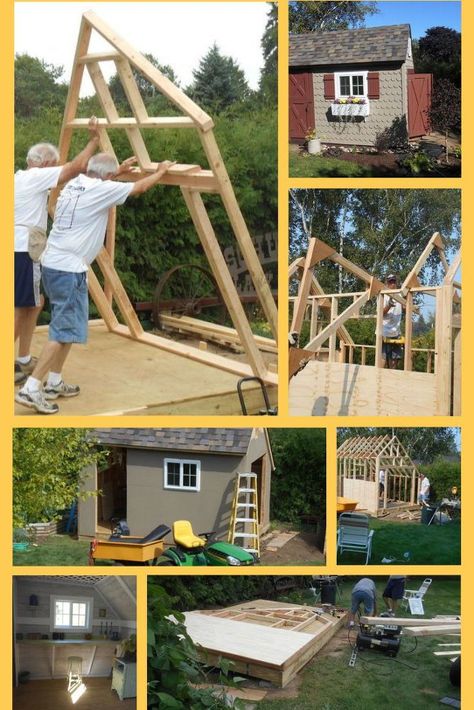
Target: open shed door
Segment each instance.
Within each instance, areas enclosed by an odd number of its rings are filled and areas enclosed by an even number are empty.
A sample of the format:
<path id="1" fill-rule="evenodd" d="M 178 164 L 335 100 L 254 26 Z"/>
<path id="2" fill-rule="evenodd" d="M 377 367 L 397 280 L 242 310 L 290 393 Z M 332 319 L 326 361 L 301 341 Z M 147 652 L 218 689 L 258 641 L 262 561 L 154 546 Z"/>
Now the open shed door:
<path id="1" fill-rule="evenodd" d="M 290 141 L 300 142 L 304 141 L 305 137 L 309 130 L 315 128 L 314 107 L 313 91 L 312 74 L 308 72 L 290 72 L 289 79 L 289 123 Z"/>
<path id="2" fill-rule="evenodd" d="M 432 74 L 417 74 L 413 73 L 408 75 L 408 124 L 409 138 L 419 137 L 425 135 L 430 132 L 429 111 L 431 105 L 432 85 Z"/>

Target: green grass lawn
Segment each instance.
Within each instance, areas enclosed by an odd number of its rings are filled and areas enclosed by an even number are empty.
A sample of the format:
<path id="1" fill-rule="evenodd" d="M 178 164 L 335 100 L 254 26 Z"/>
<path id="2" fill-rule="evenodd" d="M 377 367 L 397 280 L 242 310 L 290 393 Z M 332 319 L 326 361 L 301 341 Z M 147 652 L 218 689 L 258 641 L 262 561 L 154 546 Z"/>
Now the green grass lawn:
<path id="1" fill-rule="evenodd" d="M 290 150 L 289 163 L 289 173 L 291 177 L 371 177 L 373 174 L 371 168 L 335 158 L 325 158 L 320 155 L 312 155 L 306 154 L 302 155 Z"/>
<path id="2" fill-rule="evenodd" d="M 369 527 L 375 531 L 373 538 L 371 559 L 369 564 L 380 564 L 383 557 L 395 557 L 401 564 L 431 564 L 436 565 L 461 564 L 461 528 L 460 523 L 454 522 L 444 525 L 433 525 L 427 526 L 420 523 L 401 523 L 372 519 Z M 338 564 L 363 564 L 364 559 L 362 553 L 345 552 L 338 556 Z M 412 554 L 409 561 L 404 561 L 403 554 L 408 551 Z"/>
<path id="3" fill-rule="evenodd" d="M 43 543 L 34 547 L 30 547 L 30 550 L 26 552 L 13 552 L 13 564 L 20 566 L 48 566 L 88 565 L 89 542 L 75 539 L 66 535 L 55 535 L 50 537 Z M 112 564 L 106 561 L 102 564 Z"/>
<path id="4" fill-rule="evenodd" d="M 378 710 L 389 707 L 422 710 L 441 707 L 438 700 L 446 695 L 460 699 L 459 690 L 451 685 L 448 677 L 450 665 L 449 657 L 435 657 L 432 652 L 437 649 L 437 644 L 457 640 L 450 637 L 418 637 L 416 648 L 413 638 L 402 639 L 399 654 L 393 659 L 375 651 L 360 651 L 354 669 L 348 666 L 351 653 L 349 637 L 346 644 L 345 632 L 337 637 L 341 642 L 334 646 L 328 654 L 320 653 L 301 671 L 302 681 L 297 698 L 277 700 L 266 699 L 258 703 L 258 710 L 323 710 Z M 459 578 L 435 578 L 425 597 L 425 616 L 429 617 L 438 614 L 460 614 L 460 587 Z M 345 607 L 349 606 L 352 586 L 359 577 L 347 578 L 342 583 L 343 598 L 337 602 Z M 375 579 L 380 601 L 387 577 Z M 422 580 L 419 576 L 409 579 L 409 588 L 418 588 Z M 350 642 L 354 642 L 356 633 L 351 631 Z"/>

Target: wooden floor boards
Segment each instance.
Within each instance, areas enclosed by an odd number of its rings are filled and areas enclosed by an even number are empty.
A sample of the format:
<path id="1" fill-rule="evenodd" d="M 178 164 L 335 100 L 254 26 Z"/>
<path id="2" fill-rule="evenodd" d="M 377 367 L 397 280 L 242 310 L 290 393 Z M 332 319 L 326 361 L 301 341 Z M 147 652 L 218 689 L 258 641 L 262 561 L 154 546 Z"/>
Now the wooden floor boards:
<path id="1" fill-rule="evenodd" d="M 85 678 L 84 680 L 87 690 L 77 703 L 73 706 L 67 692 L 67 679 L 41 680 L 33 680 L 13 690 L 13 710 L 63 710 L 71 710 L 72 706 L 79 710 L 126 710 L 136 710 L 136 699 L 125 699 L 121 702 L 116 692 L 111 690 L 111 678 Z"/>

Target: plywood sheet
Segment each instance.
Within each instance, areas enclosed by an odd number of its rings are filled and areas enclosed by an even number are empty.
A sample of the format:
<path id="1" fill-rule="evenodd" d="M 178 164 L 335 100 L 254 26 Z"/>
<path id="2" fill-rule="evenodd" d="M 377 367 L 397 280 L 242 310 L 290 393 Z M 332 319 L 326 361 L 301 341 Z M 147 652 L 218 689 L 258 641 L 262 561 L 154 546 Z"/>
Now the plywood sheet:
<path id="1" fill-rule="evenodd" d="M 436 377 L 432 374 L 392 370 L 356 365 L 310 361 L 305 368 L 291 379 L 289 387 L 289 404 L 290 414 L 294 416 L 355 415 L 362 416 L 425 416 L 449 413 L 439 411 L 436 394 Z"/>
<path id="2" fill-rule="evenodd" d="M 347 498 L 358 501 L 358 505 L 359 509 L 367 510 L 371 513 L 376 514 L 379 506 L 379 484 L 371 481 L 344 477 L 343 480 L 343 495 Z"/>
<path id="3" fill-rule="evenodd" d="M 81 385 L 81 394 L 77 397 L 57 400 L 62 415 L 144 414 L 180 414 L 182 404 L 186 414 L 240 414 L 240 408 L 236 391 L 238 375 L 228 373 L 211 366 L 184 358 L 109 332 L 104 325 L 95 325 L 89 328 L 89 342 L 85 345 L 73 345 L 64 370 L 65 381 Z M 33 344 L 33 354 L 38 354 L 47 339 L 47 329 L 39 328 L 35 334 Z M 34 411 L 15 404 L 15 415 L 31 415 Z M 215 400 L 210 404 L 200 404 L 201 397 L 204 403 L 213 398 L 226 402 L 227 410 L 220 409 Z M 262 406 L 261 391 L 258 405 Z M 210 411 L 211 404 L 216 411 Z"/>
<path id="4" fill-rule="evenodd" d="M 185 617 L 185 622 L 188 633 L 194 642 L 209 651 L 214 652 L 229 658 L 244 659 L 253 663 L 257 663 L 276 668 L 281 668 L 295 654 L 302 651 L 306 645 L 312 642 L 314 638 L 313 634 L 301 633 L 275 628 L 270 628 L 258 625 L 254 627 L 248 623 L 205 615 L 197 612 L 186 612 Z"/>

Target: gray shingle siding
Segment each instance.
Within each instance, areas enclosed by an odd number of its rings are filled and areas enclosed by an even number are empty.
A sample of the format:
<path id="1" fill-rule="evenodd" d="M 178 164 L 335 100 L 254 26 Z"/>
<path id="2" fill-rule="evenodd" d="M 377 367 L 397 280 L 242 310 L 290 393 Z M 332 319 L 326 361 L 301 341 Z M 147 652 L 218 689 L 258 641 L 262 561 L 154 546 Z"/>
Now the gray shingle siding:
<path id="1" fill-rule="evenodd" d="M 370 115 L 364 119 L 358 119 L 354 121 L 343 121 L 331 116 L 331 107 L 332 101 L 324 99 L 323 75 L 328 71 L 313 72 L 313 84 L 315 111 L 315 122 L 317 135 L 323 142 L 336 144 L 373 146 L 378 135 L 391 126 L 396 119 L 400 119 L 405 114 L 403 96 L 403 88 L 402 73 L 401 69 L 383 70 L 378 70 L 377 66 L 369 65 L 362 70 L 379 71 L 380 91 L 380 98 L 370 100 Z M 338 67 L 337 71 L 348 71 L 351 67 Z"/>
<path id="2" fill-rule="evenodd" d="M 289 43 L 289 66 L 305 66 L 342 63 L 395 62 L 401 63 L 405 61 L 407 54 L 408 43 L 411 37 L 410 25 L 406 24 L 326 32 L 318 32 L 296 35 L 290 34 Z"/>

